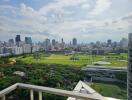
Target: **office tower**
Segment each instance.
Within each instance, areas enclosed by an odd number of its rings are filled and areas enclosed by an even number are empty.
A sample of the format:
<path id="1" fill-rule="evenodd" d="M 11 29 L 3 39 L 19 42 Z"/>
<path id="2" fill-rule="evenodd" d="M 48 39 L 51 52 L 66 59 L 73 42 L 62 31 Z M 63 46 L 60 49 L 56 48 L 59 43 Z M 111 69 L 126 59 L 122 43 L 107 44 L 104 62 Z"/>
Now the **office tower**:
<path id="1" fill-rule="evenodd" d="M 126 38 L 122 38 L 120 42 L 120 46 L 126 48 L 124 47 L 128 47 L 128 40 Z"/>
<path id="2" fill-rule="evenodd" d="M 21 40 L 20 35 L 16 35 L 15 40 L 17 46 L 19 46 L 19 44 Z"/>
<path id="3" fill-rule="evenodd" d="M 112 46 L 112 40 L 108 39 L 110 40 L 107 40 L 107 46 L 110 47 Z"/>
<path id="4" fill-rule="evenodd" d="M 71 46 L 72 45 L 71 40 L 69 44 Z"/>
<path id="5" fill-rule="evenodd" d="M 62 49 L 64 49 L 65 45 L 65 43 L 63 39 L 62 37 L 60 47 Z"/>
<path id="6" fill-rule="evenodd" d="M 128 56 L 129 54 L 128 59 L 128 69 L 127 82 L 127 91 L 128 93 L 127 94 L 128 100 L 132 100 L 132 33 L 130 33 L 129 36 L 129 43 Z"/>
<path id="7" fill-rule="evenodd" d="M 45 49 L 46 51 L 50 50 L 51 46 L 50 43 L 50 39 L 45 39 Z"/>
<path id="8" fill-rule="evenodd" d="M 16 40 L 16 44 L 17 43 L 21 41 L 20 35 L 16 35 L 15 42 Z"/>
<path id="9" fill-rule="evenodd" d="M 25 37 L 25 43 L 28 44 L 32 45 L 32 41 L 31 37 Z"/>
<path id="10" fill-rule="evenodd" d="M 0 47 L 4 45 L 3 44 L 0 40 Z"/>
<path id="11" fill-rule="evenodd" d="M 73 38 L 73 44 L 72 42 L 73 46 L 75 46 L 77 45 L 77 39 L 75 38 Z"/>
<path id="12" fill-rule="evenodd" d="M 96 41 L 96 46 L 97 48 L 101 47 L 101 45 L 100 41 Z"/>
<path id="13" fill-rule="evenodd" d="M 14 45 L 14 40 L 13 39 L 9 39 L 9 45 L 12 46 Z"/>
<path id="14" fill-rule="evenodd" d="M 61 41 L 62 45 L 64 42 L 62 37 Z"/>
<path id="15" fill-rule="evenodd" d="M 55 46 L 56 42 L 54 38 L 52 41 L 52 45 Z"/>
<path id="16" fill-rule="evenodd" d="M 112 47 L 116 48 L 118 45 L 118 44 L 115 40 L 112 45 Z"/>

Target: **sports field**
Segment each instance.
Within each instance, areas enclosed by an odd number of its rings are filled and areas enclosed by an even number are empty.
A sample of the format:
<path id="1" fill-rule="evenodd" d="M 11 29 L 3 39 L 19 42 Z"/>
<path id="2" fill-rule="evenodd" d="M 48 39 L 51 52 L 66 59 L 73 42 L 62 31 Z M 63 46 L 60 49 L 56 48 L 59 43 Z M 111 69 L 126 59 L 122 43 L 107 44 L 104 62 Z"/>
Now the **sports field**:
<path id="1" fill-rule="evenodd" d="M 123 54 L 115 55 L 111 54 L 107 55 L 96 55 L 80 54 L 71 55 L 57 54 L 47 54 L 41 53 L 37 55 L 37 56 L 33 54 L 21 56 L 16 57 L 15 59 L 27 64 L 35 64 L 33 63 L 40 64 L 57 64 L 70 65 L 74 65 L 80 67 L 80 66 L 89 65 L 93 64 L 93 62 L 102 61 L 106 61 L 112 63 L 110 64 L 100 64 L 100 66 L 106 66 L 121 67 L 126 67 L 127 65 L 127 54 Z"/>

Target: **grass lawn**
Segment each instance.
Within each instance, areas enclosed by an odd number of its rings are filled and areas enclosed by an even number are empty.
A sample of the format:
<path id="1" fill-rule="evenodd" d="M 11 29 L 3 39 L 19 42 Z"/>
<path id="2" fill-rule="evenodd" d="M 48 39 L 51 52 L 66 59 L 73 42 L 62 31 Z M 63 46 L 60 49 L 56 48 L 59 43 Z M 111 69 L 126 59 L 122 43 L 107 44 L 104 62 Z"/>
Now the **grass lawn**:
<path id="1" fill-rule="evenodd" d="M 70 55 L 56 54 L 49 54 L 48 56 L 44 56 L 46 55 L 41 53 L 40 56 L 40 58 L 38 60 L 33 57 L 35 56 L 31 55 L 27 55 L 26 57 L 20 56 L 15 59 L 17 59 L 25 63 L 29 64 L 33 63 L 46 64 L 57 64 L 70 65 L 74 65 L 79 67 L 82 66 L 86 65 L 90 65 L 93 63 L 91 62 L 102 61 L 107 61 L 112 63 L 108 65 L 101 65 L 104 66 L 110 66 L 119 67 L 123 67 L 127 66 L 127 59 L 126 61 L 122 61 L 119 59 L 123 59 L 120 57 L 126 58 L 126 54 L 120 55 L 96 55 L 96 56 L 84 54 L 76 54 L 76 56 L 80 59 L 76 60 L 71 60 L 70 58 L 74 55 Z"/>
<path id="2" fill-rule="evenodd" d="M 112 83 L 106 83 L 98 82 L 94 82 L 91 86 L 91 87 L 104 96 L 109 97 L 111 97 L 121 99 L 126 100 L 127 96 L 126 93 L 127 95 L 127 86 L 123 85 L 124 84 Z"/>

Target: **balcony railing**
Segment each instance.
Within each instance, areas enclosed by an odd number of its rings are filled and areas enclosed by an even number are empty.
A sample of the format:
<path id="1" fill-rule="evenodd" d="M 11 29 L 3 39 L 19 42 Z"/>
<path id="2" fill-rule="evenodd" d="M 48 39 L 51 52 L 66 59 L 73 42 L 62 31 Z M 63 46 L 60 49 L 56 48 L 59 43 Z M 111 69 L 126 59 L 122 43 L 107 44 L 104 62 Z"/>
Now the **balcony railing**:
<path id="1" fill-rule="evenodd" d="M 105 100 L 104 98 L 100 97 L 95 97 L 95 96 L 91 94 L 87 94 L 79 93 L 74 91 L 70 91 L 58 89 L 46 87 L 33 85 L 20 83 L 17 83 L 1 91 L 0 92 L 0 97 L 2 100 L 6 100 L 6 95 L 14 90 L 18 88 L 23 89 L 28 89 L 30 92 L 30 100 L 34 100 L 34 91 L 38 92 L 39 96 L 38 95 L 38 100 L 42 100 L 42 92 L 53 94 L 61 96 L 72 97 L 77 99 L 75 100 L 79 99 L 88 100 Z"/>

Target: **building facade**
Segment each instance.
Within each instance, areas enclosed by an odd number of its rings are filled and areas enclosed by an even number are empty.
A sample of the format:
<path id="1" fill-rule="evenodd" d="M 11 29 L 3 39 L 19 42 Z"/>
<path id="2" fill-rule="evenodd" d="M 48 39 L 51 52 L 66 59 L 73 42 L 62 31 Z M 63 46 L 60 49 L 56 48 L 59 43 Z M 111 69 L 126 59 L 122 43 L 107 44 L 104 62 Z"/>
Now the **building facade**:
<path id="1" fill-rule="evenodd" d="M 21 40 L 20 35 L 16 35 L 15 41 L 18 42 L 22 41 Z"/>
<path id="2" fill-rule="evenodd" d="M 32 49 L 31 45 L 29 44 L 24 44 L 23 47 L 23 52 L 24 54 L 29 53 L 31 53 Z"/>
<path id="3" fill-rule="evenodd" d="M 76 46 L 77 44 L 77 39 L 75 38 L 74 37 L 72 42 L 73 46 Z"/>
<path id="4" fill-rule="evenodd" d="M 31 37 L 25 37 L 25 43 L 28 44 L 32 45 L 32 41 Z"/>
<path id="5" fill-rule="evenodd" d="M 45 39 L 45 46 L 44 44 L 45 51 L 49 51 L 51 48 L 50 39 Z"/>
<path id="6" fill-rule="evenodd" d="M 9 45 L 10 47 L 14 46 L 14 40 L 13 39 L 9 39 Z"/>
<path id="7" fill-rule="evenodd" d="M 12 48 L 12 52 L 14 55 L 18 55 L 23 54 L 23 48 L 22 47 L 18 47 L 16 46 Z"/>
<path id="8" fill-rule="evenodd" d="M 128 70 L 127 83 L 127 91 L 128 93 L 127 94 L 128 100 L 132 100 L 132 33 L 130 33 L 129 36 L 129 42 L 128 46 L 129 44 L 128 56 L 129 54 L 128 59 Z"/>
<path id="9" fill-rule="evenodd" d="M 15 40 L 17 46 L 19 46 L 19 41 L 20 43 L 21 39 L 20 35 L 16 35 Z"/>

